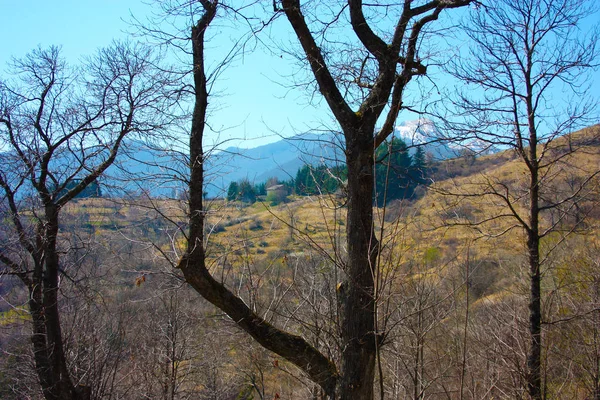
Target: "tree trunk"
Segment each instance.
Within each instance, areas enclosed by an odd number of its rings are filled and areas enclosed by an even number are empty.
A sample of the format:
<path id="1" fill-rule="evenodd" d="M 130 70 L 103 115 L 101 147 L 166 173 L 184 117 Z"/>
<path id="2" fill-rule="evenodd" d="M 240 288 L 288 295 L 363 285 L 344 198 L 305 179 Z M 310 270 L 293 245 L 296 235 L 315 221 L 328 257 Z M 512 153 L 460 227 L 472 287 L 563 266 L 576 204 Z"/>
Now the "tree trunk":
<path id="1" fill-rule="evenodd" d="M 537 172 L 537 162 L 533 159 L 532 164 L 534 165 L 531 172 L 530 201 L 530 227 L 527 233 L 527 238 L 528 256 L 530 279 L 530 301 L 529 306 L 530 316 L 529 327 L 531 344 L 527 360 L 528 375 L 527 379 L 528 391 L 531 399 L 537 400 L 541 400 L 542 396 L 541 383 L 541 352 L 542 348 L 541 327 L 541 280 L 539 247 L 540 243 L 539 230 L 539 213 L 538 200 L 539 196 Z"/>
<path id="2" fill-rule="evenodd" d="M 372 131 L 346 131 L 348 176 L 347 193 L 348 191 L 347 238 L 348 259 L 345 268 L 345 279 L 342 286 L 344 291 L 341 301 L 341 337 L 343 350 L 337 391 L 339 400 L 373 400 L 373 388 L 376 354 L 374 279 L 374 271 L 378 248 L 378 242 L 374 235 L 373 222 L 373 139 Z"/>
<path id="3" fill-rule="evenodd" d="M 527 91 L 526 106 L 528 113 L 528 129 L 529 137 L 528 160 L 528 167 L 530 175 L 529 192 L 529 229 L 527 229 L 527 241 L 530 278 L 530 322 L 529 326 L 531 346 L 527 359 L 527 381 L 529 396 L 534 400 L 542 400 L 541 361 L 542 344 L 541 329 L 541 296 L 540 247 L 539 219 L 540 209 L 539 205 L 540 197 L 539 179 L 540 167 L 537 149 L 539 143 L 537 134 L 531 74 L 533 67 L 533 55 L 530 50 L 527 54 L 527 67 L 525 77 Z"/>
<path id="4" fill-rule="evenodd" d="M 35 270 L 32 283 L 29 287 L 30 298 L 28 302 L 32 319 L 33 329 L 32 342 L 34 353 L 35 368 L 44 396 L 47 400 L 88 400 L 91 396 L 91 391 L 89 387 L 74 387 L 68 369 L 63 344 L 58 301 L 59 279 L 59 258 L 57 248 L 58 224 L 58 208 L 53 204 L 47 204 L 46 209 L 46 220 L 44 226 L 40 226 L 38 245 L 40 249 L 34 260 Z"/>

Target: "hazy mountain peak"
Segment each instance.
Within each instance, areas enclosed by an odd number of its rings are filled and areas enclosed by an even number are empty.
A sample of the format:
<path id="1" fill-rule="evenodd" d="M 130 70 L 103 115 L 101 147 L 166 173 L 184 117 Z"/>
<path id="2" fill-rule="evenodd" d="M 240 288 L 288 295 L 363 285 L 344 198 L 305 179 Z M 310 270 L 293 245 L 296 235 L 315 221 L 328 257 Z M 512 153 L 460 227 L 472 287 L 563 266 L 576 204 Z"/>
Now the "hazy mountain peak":
<path id="1" fill-rule="evenodd" d="M 407 145 L 417 145 L 429 142 L 439 137 L 437 129 L 432 121 L 424 118 L 418 118 L 420 119 L 405 121 L 395 127 L 395 133 L 407 143 Z"/>

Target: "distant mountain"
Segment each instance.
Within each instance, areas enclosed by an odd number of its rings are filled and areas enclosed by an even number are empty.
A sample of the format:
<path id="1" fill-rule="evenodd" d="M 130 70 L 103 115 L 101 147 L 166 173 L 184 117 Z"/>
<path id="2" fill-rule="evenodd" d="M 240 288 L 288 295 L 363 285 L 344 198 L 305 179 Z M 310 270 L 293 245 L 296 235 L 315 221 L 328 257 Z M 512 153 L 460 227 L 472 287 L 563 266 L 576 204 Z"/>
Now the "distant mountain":
<path id="1" fill-rule="evenodd" d="M 210 196 L 218 196 L 225 193 L 230 183 L 246 178 L 251 182 L 260 183 L 272 177 L 285 180 L 295 177 L 299 168 L 306 164 L 316 165 L 325 164 L 331 165 L 335 163 L 343 162 L 343 152 L 336 144 L 340 144 L 340 138 L 328 135 L 305 134 L 266 145 L 249 149 L 243 149 L 232 147 L 214 154 L 208 161 L 207 176 L 207 190 Z M 457 157 L 461 148 L 444 139 L 433 123 L 426 119 L 418 119 L 399 124 L 395 129 L 396 135 L 404 140 L 413 153 L 420 145 L 431 160 L 441 160 Z"/>
<path id="2" fill-rule="evenodd" d="M 220 197 L 225 194 L 231 182 L 247 179 L 252 183 L 261 183 L 273 177 L 283 180 L 295 178 L 297 172 L 304 164 L 319 165 L 325 164 L 330 165 L 343 162 L 343 153 L 339 145 L 341 139 L 330 134 L 303 134 L 265 145 L 247 149 L 235 147 L 215 151 L 208 155 L 205 166 L 205 176 L 206 192 L 209 197 Z M 186 189 L 187 166 L 186 155 L 168 150 L 152 148 L 137 142 L 131 142 L 117 165 L 109 170 L 104 182 L 110 186 L 123 188 L 130 193 L 146 193 L 152 196 L 174 197 L 180 195 Z M 414 153 L 417 146 L 422 146 L 431 159 L 439 160 L 456 157 L 458 150 L 440 139 L 440 135 L 433 123 L 425 119 L 403 122 L 395 128 L 396 135 L 402 138 Z"/>
<path id="3" fill-rule="evenodd" d="M 342 139 L 331 134 L 303 134 L 258 147 L 247 149 L 232 147 L 222 150 L 216 150 L 208 155 L 205 166 L 205 174 L 206 192 L 209 197 L 219 197 L 225 194 L 231 182 L 246 179 L 253 183 L 261 183 L 273 177 L 283 180 L 295 178 L 297 172 L 304 164 L 319 165 L 325 164 L 332 165 L 343 162 L 343 152 L 339 144 Z M 145 144 L 139 141 L 131 140 L 124 143 L 121 153 L 114 165 L 109 168 L 99 181 L 103 195 L 121 196 L 126 194 L 135 196 L 144 195 L 155 197 L 180 197 L 187 188 L 188 166 L 187 153 Z M 432 159 L 445 159 L 455 157 L 458 149 L 440 140 L 440 135 L 433 123 L 425 119 L 403 122 L 395 128 L 396 135 L 402 138 L 414 152 L 417 146 L 422 146 Z M 67 155 L 61 162 L 58 158 L 54 161 L 64 165 L 66 169 L 73 169 L 68 166 L 77 162 Z"/>
<path id="4" fill-rule="evenodd" d="M 186 158 L 184 154 L 156 147 L 152 147 L 139 141 L 131 140 L 125 140 L 122 144 L 119 154 L 115 161 L 98 179 L 99 186 L 95 188 L 95 192 L 106 196 L 119 197 L 127 195 L 136 196 L 147 194 L 151 196 L 170 197 L 176 196 L 187 186 L 184 182 L 188 175 Z M 109 148 L 102 146 L 93 146 L 85 149 L 87 159 L 85 168 L 81 170 L 81 155 L 76 147 L 74 151 L 68 151 L 62 148 L 55 152 L 49 166 L 53 179 L 57 180 L 57 186 L 48 181 L 50 187 L 56 187 L 63 184 L 67 179 L 75 183 L 101 164 L 109 156 Z M 6 175 L 11 182 L 18 182 L 27 171 L 14 151 L 0 152 L 0 164 L 15 166 L 6 170 Z M 19 187 L 16 197 L 19 201 L 37 195 L 29 179 L 25 179 Z M 4 191 L 0 189 L 0 202 L 3 198 Z M 89 191 L 83 193 L 84 197 L 89 197 Z M 67 184 L 67 189 L 72 186 Z"/>
<path id="5" fill-rule="evenodd" d="M 490 145 L 478 139 L 472 138 L 459 141 L 440 131 L 432 121 L 422 118 L 416 120 L 406 121 L 395 127 L 396 134 L 403 139 L 408 146 L 413 149 L 417 147 L 421 146 L 432 160 L 441 161 L 457 157 L 464 153 L 465 150 L 471 150 L 480 155 L 490 154 L 499 150 L 490 148 Z"/>
<path id="6" fill-rule="evenodd" d="M 303 134 L 273 143 L 249 149 L 243 149 L 235 147 L 231 147 L 223 151 L 215 152 L 207 161 L 207 192 L 211 195 L 223 195 L 232 181 L 239 181 L 247 178 L 250 182 L 261 183 L 270 178 L 275 177 L 281 180 L 287 180 L 295 178 L 297 171 L 305 164 L 317 165 L 322 164 L 333 164 L 342 160 L 340 149 L 335 146 L 333 136 L 312 134 Z"/>
<path id="7" fill-rule="evenodd" d="M 317 165 L 322 164 L 331 165 L 342 159 L 340 150 L 335 148 L 332 136 L 312 134 L 304 134 L 254 148 L 246 149 L 235 147 L 214 151 L 208 155 L 205 164 L 205 191 L 209 197 L 219 197 L 225 194 L 231 182 L 246 179 L 253 183 L 261 183 L 273 177 L 283 180 L 295 178 L 297 171 L 305 164 Z M 104 193 L 118 196 L 126 194 L 135 196 L 147 194 L 153 197 L 179 197 L 187 188 L 188 164 L 187 155 L 180 152 L 149 146 L 139 141 L 128 141 L 115 163 L 100 180 Z"/>
<path id="8" fill-rule="evenodd" d="M 433 122 L 426 119 L 418 119 L 416 120 L 406 121 L 395 127 L 395 134 L 401 138 L 407 145 L 411 149 L 411 153 L 415 152 L 417 147 L 422 147 L 429 158 L 438 161 L 456 157 L 460 151 L 460 147 L 454 145 L 442 136 Z"/>
<path id="9" fill-rule="evenodd" d="M 188 157 L 185 153 L 146 144 L 142 142 L 129 140 L 122 145 L 120 153 L 115 162 L 100 179 L 101 184 L 104 195 L 115 196 L 119 197 L 125 195 L 133 196 L 146 195 L 153 197 L 167 197 L 172 198 L 180 196 L 187 186 L 188 168 Z"/>

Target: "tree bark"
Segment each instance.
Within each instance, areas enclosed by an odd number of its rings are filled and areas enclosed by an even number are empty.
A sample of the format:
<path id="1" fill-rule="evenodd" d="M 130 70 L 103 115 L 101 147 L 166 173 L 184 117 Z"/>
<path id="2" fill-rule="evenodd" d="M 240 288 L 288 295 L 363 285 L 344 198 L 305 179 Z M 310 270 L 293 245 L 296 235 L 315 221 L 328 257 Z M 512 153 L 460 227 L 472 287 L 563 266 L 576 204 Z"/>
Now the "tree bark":
<path id="1" fill-rule="evenodd" d="M 348 130 L 346 134 L 348 177 L 347 190 L 348 194 L 347 231 L 348 259 L 345 268 L 345 278 L 342 286 L 345 291 L 341 309 L 341 335 L 343 352 L 341 360 L 340 377 L 338 384 L 338 398 L 342 400 L 359 399 L 372 399 L 376 352 L 374 280 L 378 246 L 373 227 L 373 172 L 374 168 L 373 155 L 373 130 L 363 131 Z"/>
<path id="2" fill-rule="evenodd" d="M 534 400 L 542 400 L 541 366 L 542 344 L 541 325 L 542 321 L 541 308 L 541 281 L 540 262 L 539 203 L 540 199 L 539 188 L 539 163 L 537 151 L 538 140 L 536 128 L 535 114 L 532 99 L 532 89 L 530 84 L 531 78 L 528 72 L 527 77 L 527 87 L 528 95 L 526 101 L 529 114 L 528 122 L 529 126 L 529 145 L 527 164 L 530 172 L 529 195 L 529 226 L 527 230 L 527 241 L 530 281 L 529 325 L 530 337 L 530 347 L 527 359 L 527 381 L 529 396 Z M 530 71 L 532 59 L 529 55 L 528 62 Z"/>

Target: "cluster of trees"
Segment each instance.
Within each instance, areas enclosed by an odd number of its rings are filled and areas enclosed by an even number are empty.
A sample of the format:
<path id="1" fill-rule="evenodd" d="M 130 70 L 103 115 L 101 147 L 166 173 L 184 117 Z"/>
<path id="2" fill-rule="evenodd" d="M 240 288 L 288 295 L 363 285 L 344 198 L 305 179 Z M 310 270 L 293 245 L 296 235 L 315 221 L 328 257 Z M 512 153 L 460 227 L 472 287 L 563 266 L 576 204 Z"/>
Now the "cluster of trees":
<path id="1" fill-rule="evenodd" d="M 285 181 L 281 181 L 276 178 L 271 178 L 262 183 L 254 185 L 247 179 L 231 182 L 228 188 L 227 195 L 227 201 L 239 201 L 250 204 L 256 202 L 260 195 L 263 199 L 270 203 L 278 204 L 285 201 L 288 195 L 293 194 L 302 196 L 334 193 L 341 186 L 345 168 L 335 167 L 333 168 L 323 165 L 315 167 L 306 164 L 297 171 L 296 178 Z M 269 188 L 274 189 L 269 193 Z"/>
<path id="2" fill-rule="evenodd" d="M 330 194 L 336 192 L 344 183 L 346 179 L 347 169 L 341 166 L 333 167 L 329 167 L 325 165 L 313 166 L 306 164 L 299 169 L 293 182 L 295 194 L 302 196 L 326 194 Z"/>
<path id="3" fill-rule="evenodd" d="M 597 64 L 597 37 L 581 38 L 576 35 L 582 20 L 595 11 L 593 2 L 582 0 L 501 0 L 488 4 L 467 0 L 444 0 L 368 3 L 355 0 L 323 7 L 317 2 L 290 0 L 251 3 L 275 19 L 286 19 L 297 43 L 294 56 L 304 66 L 303 74 L 328 106 L 344 138 L 345 173 L 313 168 L 308 179 L 299 179 L 302 191 L 330 187 L 344 175 L 344 233 L 330 231 L 331 250 L 318 246 L 319 261 L 305 260 L 286 277 L 270 265 L 254 265 L 248 256 L 238 277 L 225 256 L 213 263 L 205 227 L 204 180 L 204 134 L 208 124 L 209 90 L 228 58 L 211 72 L 206 70 L 205 41 L 216 19 L 231 16 L 252 25 L 255 18 L 243 14 L 249 10 L 220 0 L 161 2 L 163 17 L 141 31 L 185 54 L 183 69 L 164 65 L 149 47 L 122 43 L 101 51 L 83 67 L 84 74 L 67 68 L 57 49 L 37 50 L 14 62 L 14 75 L 0 82 L 0 164 L 14 167 L 0 170 L 1 254 L 2 274 L 20 280 L 26 296 L 33 368 L 45 400 L 119 397 L 111 389 L 127 379 L 113 366 L 127 358 L 151 365 L 139 375 L 151 382 L 158 369 L 165 371 L 156 390 L 166 399 L 173 399 L 184 381 L 178 369 L 194 363 L 175 339 L 181 327 L 187 339 L 195 333 L 174 321 L 176 299 L 164 297 L 163 336 L 147 355 L 123 352 L 125 320 L 111 320 L 104 328 L 109 339 L 95 352 L 96 337 L 78 336 L 76 327 L 95 313 L 96 301 L 77 303 L 82 260 L 109 264 L 110 259 L 85 259 L 87 248 L 77 235 L 65 235 L 59 228 L 60 213 L 114 163 L 126 136 L 153 137 L 189 119 L 189 195 L 185 225 L 164 213 L 157 213 L 173 223 L 173 230 L 165 233 L 166 243 L 151 246 L 188 286 L 228 317 L 229 321 L 277 357 L 271 365 L 294 365 L 313 398 L 369 400 L 389 394 L 420 399 L 431 389 L 448 397 L 471 398 L 524 397 L 539 400 L 564 389 L 552 382 L 566 382 L 575 373 L 570 365 L 556 373 L 548 363 L 560 358 L 546 342 L 593 344 L 584 361 L 572 348 L 560 348 L 586 375 L 585 383 L 568 394 L 600 398 L 597 335 L 597 281 L 552 269 L 558 247 L 583 225 L 580 203 L 592 196 L 599 172 L 597 165 L 572 166 L 573 155 L 598 139 L 580 143 L 561 137 L 589 117 L 591 102 L 582 89 L 586 72 Z M 408 197 L 425 172 L 422 153 L 410 157 L 401 141 L 390 139 L 411 81 L 428 73 L 426 45 L 440 18 L 475 2 L 466 31 L 469 36 L 471 53 L 448 64 L 457 79 L 482 91 L 465 90 L 447 102 L 453 115 L 467 118 L 445 120 L 460 139 L 510 147 L 522 163 L 525 181 L 487 179 L 459 188 L 437 188 L 442 195 L 454 198 L 489 197 L 495 212 L 480 218 L 455 219 L 452 223 L 497 238 L 516 231 L 526 249 L 519 265 L 527 268 L 527 301 L 502 303 L 511 313 L 489 312 L 486 316 L 508 316 L 495 332 L 469 330 L 473 267 L 492 268 L 494 262 L 475 263 L 468 250 L 460 278 L 420 279 L 441 261 L 437 249 L 426 248 L 423 262 L 401 263 L 392 249 L 402 235 L 374 214 L 373 201 L 383 205 L 394 196 Z M 252 185 L 241 181 L 231 192 L 233 198 L 250 201 L 257 196 Z M 582 101 L 567 104 L 554 100 L 549 90 L 573 91 Z M 563 183 L 566 167 L 580 170 L 580 178 Z M 547 276 L 555 286 L 546 304 L 542 281 Z M 555 297 L 565 286 L 564 306 L 554 313 Z M 176 32 L 164 30 L 159 21 L 183 24 Z M 448 299 L 466 302 L 461 317 Z M 192 115 L 180 114 L 186 100 L 193 101 Z M 249 374 L 252 390 L 260 391 L 259 379 Z M 453 312 L 452 341 L 444 337 Z M 469 339 L 485 345 L 472 353 Z M 95 299 L 95 291 L 82 293 L 82 300 Z M 593 270 L 593 258 L 585 259 L 585 270 Z M 574 320 L 573 329 L 553 329 Z M 566 224 L 575 210 L 579 213 L 573 224 Z M 396 272 L 416 279 L 394 279 Z M 69 164 L 55 162 L 66 153 Z M 253 29 L 263 31 L 262 19 Z M 275 293 L 270 301 L 260 295 Z M 464 297 L 451 297 L 464 289 Z M 99 356 L 106 361 L 97 369 Z M 451 372 L 452 382 L 442 379 Z M 549 224 L 543 217 L 552 212 Z"/>
<path id="4" fill-rule="evenodd" d="M 394 138 L 383 143 L 375 151 L 375 175 L 374 202 L 381 207 L 393 200 L 400 199 L 410 199 L 414 197 L 414 191 L 418 186 L 427 184 L 427 169 L 425 153 L 422 147 L 417 147 L 414 154 L 410 154 L 408 146 L 401 138 Z M 294 183 L 294 192 L 298 195 L 308 195 L 331 194 L 344 187 L 347 180 L 348 169 L 344 166 L 329 167 L 324 165 L 316 166 L 304 165 L 297 173 Z"/>
<path id="5" fill-rule="evenodd" d="M 393 138 L 391 141 L 382 143 L 375 153 L 376 162 L 375 171 L 375 191 L 374 198 L 377 205 L 381 207 L 392 200 L 413 198 L 415 189 L 420 185 L 427 185 L 427 167 L 425 157 L 425 153 L 422 147 L 417 147 L 414 155 L 410 155 L 406 144 L 401 138 Z"/>
<path id="6" fill-rule="evenodd" d="M 268 202 L 273 206 L 286 201 L 289 194 L 292 194 L 292 190 L 293 184 L 289 181 L 279 181 L 275 176 L 262 183 L 254 185 L 246 178 L 239 181 L 232 181 L 228 188 L 226 200 L 231 201 L 240 201 L 247 204 L 252 204 L 261 199 Z"/>
<path id="7" fill-rule="evenodd" d="M 408 146 L 401 138 L 394 138 L 390 141 L 382 143 L 375 152 L 375 177 L 374 202 L 381 207 L 393 200 L 400 199 L 410 199 L 414 197 L 414 191 L 418 186 L 427 184 L 427 169 L 425 153 L 422 147 L 417 147 L 413 155 L 410 154 Z M 267 196 L 267 188 L 279 185 L 288 194 L 294 194 L 300 196 L 306 196 L 326 194 L 332 194 L 343 188 L 347 180 L 348 169 L 344 166 L 310 165 L 306 164 L 298 170 L 294 179 L 280 182 L 275 178 L 270 179 L 263 183 L 253 186 L 248 179 L 231 182 L 228 188 L 227 201 L 240 201 L 251 204 L 255 202 L 259 196 Z M 265 199 L 276 204 L 285 199 Z"/>
<path id="8" fill-rule="evenodd" d="M 266 184 L 253 185 L 248 179 L 244 179 L 240 181 L 232 181 L 228 187 L 227 196 L 227 201 L 240 201 L 246 203 L 252 204 L 257 201 L 257 196 L 262 196 L 266 195 Z"/>

